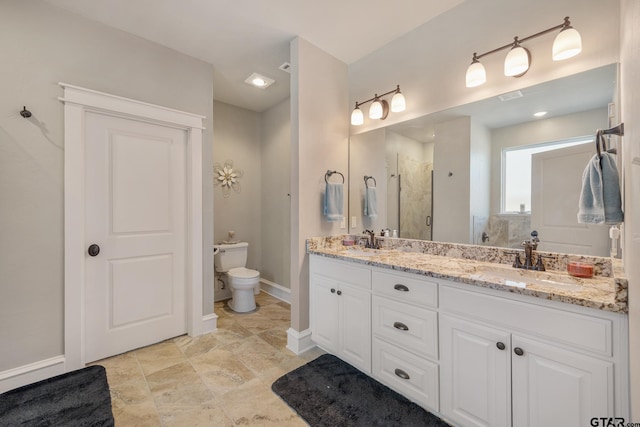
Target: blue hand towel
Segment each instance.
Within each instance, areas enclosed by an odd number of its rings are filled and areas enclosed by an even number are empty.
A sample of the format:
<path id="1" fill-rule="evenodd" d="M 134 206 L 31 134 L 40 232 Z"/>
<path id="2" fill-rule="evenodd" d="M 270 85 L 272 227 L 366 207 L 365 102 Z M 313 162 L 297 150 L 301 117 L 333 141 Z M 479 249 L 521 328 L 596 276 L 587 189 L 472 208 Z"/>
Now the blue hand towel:
<path id="1" fill-rule="evenodd" d="M 329 222 L 340 221 L 343 219 L 343 183 L 326 183 L 324 203 L 324 214 Z"/>
<path id="2" fill-rule="evenodd" d="M 596 155 L 590 160 L 583 173 L 582 180 L 582 189 L 579 201 L 578 222 L 582 223 L 599 224 L 603 223 L 610 224 L 617 224 L 623 220 L 623 214 L 621 208 L 621 199 L 618 173 L 614 158 L 610 153 L 604 152 L 601 159 Z"/>
<path id="3" fill-rule="evenodd" d="M 377 202 L 377 193 L 375 187 L 367 187 L 365 191 L 364 204 L 364 215 L 372 220 L 376 219 L 378 215 Z"/>

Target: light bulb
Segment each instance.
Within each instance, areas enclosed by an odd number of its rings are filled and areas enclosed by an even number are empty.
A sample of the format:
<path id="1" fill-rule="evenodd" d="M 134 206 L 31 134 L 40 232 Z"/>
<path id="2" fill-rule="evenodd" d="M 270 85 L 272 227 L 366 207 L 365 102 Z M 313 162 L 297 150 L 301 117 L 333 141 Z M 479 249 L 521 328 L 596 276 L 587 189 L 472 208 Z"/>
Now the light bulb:
<path id="1" fill-rule="evenodd" d="M 520 76 L 528 70 L 529 66 L 529 54 L 527 50 L 521 46 L 517 45 L 509 51 L 505 59 L 504 68 L 504 72 L 505 76 Z"/>
<path id="2" fill-rule="evenodd" d="M 362 110 L 358 107 L 356 107 L 353 111 L 351 117 L 351 125 L 362 125 L 364 122 L 364 116 Z"/>
<path id="3" fill-rule="evenodd" d="M 381 102 L 376 98 L 370 107 L 369 112 L 369 118 L 374 119 L 378 119 L 382 118 L 383 114 L 383 107 Z"/>
<path id="4" fill-rule="evenodd" d="M 484 67 L 481 63 L 476 60 L 470 64 L 467 70 L 466 75 L 466 87 L 476 87 L 481 85 L 486 82 L 486 72 Z"/>
<path id="5" fill-rule="evenodd" d="M 392 98 L 391 103 L 391 111 L 394 112 L 401 112 L 405 110 L 406 108 L 406 101 L 404 95 L 398 90 L 394 95 Z"/>
<path id="6" fill-rule="evenodd" d="M 569 27 L 562 30 L 555 38 L 552 49 L 552 57 L 554 61 L 564 60 L 572 57 L 580 53 L 582 49 L 581 37 L 578 31 L 571 27 Z"/>

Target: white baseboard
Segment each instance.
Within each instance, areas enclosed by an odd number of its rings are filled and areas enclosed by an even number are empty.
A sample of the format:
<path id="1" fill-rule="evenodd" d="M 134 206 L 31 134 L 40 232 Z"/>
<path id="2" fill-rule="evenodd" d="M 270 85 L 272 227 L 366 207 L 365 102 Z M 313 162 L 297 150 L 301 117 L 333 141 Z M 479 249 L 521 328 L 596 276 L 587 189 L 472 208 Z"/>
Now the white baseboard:
<path id="1" fill-rule="evenodd" d="M 271 281 L 262 278 L 260 279 L 261 287 L 260 285 L 261 290 L 270 295 L 274 297 L 290 304 L 291 302 L 291 291 L 290 289 Z"/>
<path id="2" fill-rule="evenodd" d="M 61 355 L 26 365 L 0 372 L 0 393 L 55 376 L 65 373 L 65 357 Z"/>
<path id="3" fill-rule="evenodd" d="M 213 332 L 217 330 L 217 322 L 218 316 L 214 313 L 210 313 L 212 314 L 204 315 L 202 318 L 202 334 L 207 334 L 205 333 Z"/>
<path id="4" fill-rule="evenodd" d="M 303 331 L 297 331 L 291 328 L 287 329 L 287 348 L 294 353 L 298 355 L 316 346 L 311 339 L 311 332 L 309 328 Z"/>

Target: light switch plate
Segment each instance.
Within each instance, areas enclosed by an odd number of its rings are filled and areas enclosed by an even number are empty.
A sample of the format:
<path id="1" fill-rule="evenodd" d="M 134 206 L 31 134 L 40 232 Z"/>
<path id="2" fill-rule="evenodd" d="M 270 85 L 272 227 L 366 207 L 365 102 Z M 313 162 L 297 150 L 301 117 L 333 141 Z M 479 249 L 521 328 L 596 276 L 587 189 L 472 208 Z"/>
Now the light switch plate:
<path id="1" fill-rule="evenodd" d="M 351 228 L 356 228 L 357 226 L 357 218 L 356 216 L 352 216 L 351 219 Z"/>

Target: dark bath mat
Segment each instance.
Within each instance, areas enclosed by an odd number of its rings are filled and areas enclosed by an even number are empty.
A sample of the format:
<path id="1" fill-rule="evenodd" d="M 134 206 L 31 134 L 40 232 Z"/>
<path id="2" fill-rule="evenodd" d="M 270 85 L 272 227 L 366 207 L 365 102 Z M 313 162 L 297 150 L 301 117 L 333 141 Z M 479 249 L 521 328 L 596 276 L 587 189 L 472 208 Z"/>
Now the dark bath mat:
<path id="1" fill-rule="evenodd" d="M 341 360 L 333 355 L 325 354 L 276 380 L 272 385 L 272 389 L 312 427 L 362 426 L 371 427 L 375 426 L 386 427 L 396 426 L 409 427 L 451 427 L 447 423 L 394 391 Z"/>
<path id="2" fill-rule="evenodd" d="M 110 392 L 104 367 L 96 365 L 67 373 L 28 385 L 0 394 L 0 426 L 23 426 L 36 427 L 53 426 L 57 427 L 114 426 L 114 420 L 112 413 Z"/>

